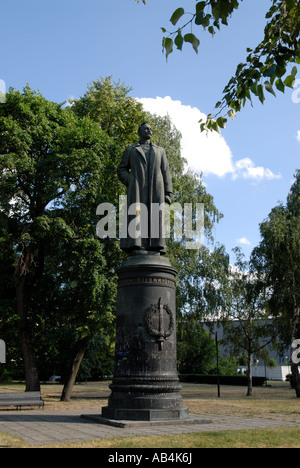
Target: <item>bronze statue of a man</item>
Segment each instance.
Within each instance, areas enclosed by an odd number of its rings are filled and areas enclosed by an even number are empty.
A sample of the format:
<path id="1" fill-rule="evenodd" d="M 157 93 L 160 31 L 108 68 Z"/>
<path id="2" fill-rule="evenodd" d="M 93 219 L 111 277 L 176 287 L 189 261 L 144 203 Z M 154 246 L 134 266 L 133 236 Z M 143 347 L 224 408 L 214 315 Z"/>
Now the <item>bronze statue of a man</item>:
<path id="1" fill-rule="evenodd" d="M 121 182 L 128 188 L 127 193 L 127 207 L 133 206 L 136 207 L 136 212 L 128 215 L 127 223 L 129 227 L 131 221 L 140 213 L 138 206 L 146 207 L 147 219 L 145 217 L 145 211 L 142 210 L 143 216 L 140 216 L 140 230 L 137 236 L 130 236 L 127 229 L 128 234 L 126 238 L 121 239 L 121 248 L 125 251 L 131 253 L 138 250 L 146 253 L 150 251 L 158 252 L 162 254 L 166 254 L 166 244 L 164 234 L 164 224 L 163 207 L 165 203 L 170 204 L 172 191 L 172 180 L 165 150 L 151 142 L 152 132 L 151 126 L 146 122 L 140 125 L 138 132 L 140 138 L 138 143 L 132 145 L 125 149 L 121 162 L 117 170 L 118 176 Z M 158 207 L 162 208 L 158 211 Z"/>

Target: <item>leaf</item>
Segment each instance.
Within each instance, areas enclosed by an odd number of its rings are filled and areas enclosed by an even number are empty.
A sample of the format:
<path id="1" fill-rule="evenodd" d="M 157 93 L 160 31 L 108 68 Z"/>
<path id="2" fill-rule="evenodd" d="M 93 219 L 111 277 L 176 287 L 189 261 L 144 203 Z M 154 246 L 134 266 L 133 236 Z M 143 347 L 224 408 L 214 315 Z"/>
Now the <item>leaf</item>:
<path id="1" fill-rule="evenodd" d="M 173 52 L 173 40 L 170 38 L 163 37 L 163 50 L 165 50 L 166 54 L 166 59 L 168 58 L 169 54 Z"/>
<path id="2" fill-rule="evenodd" d="M 292 76 L 295 78 L 296 74 L 297 76 L 298 69 L 295 65 L 292 70 L 291 75 Z"/>
<path id="3" fill-rule="evenodd" d="M 179 31 L 176 37 L 174 42 L 177 47 L 177 49 L 182 50 L 183 43 L 184 41 L 183 36 L 182 36 L 180 31 Z"/>
<path id="4" fill-rule="evenodd" d="M 232 109 L 237 112 L 239 112 L 241 109 L 241 101 L 239 100 L 233 100 L 235 101 L 230 101 L 229 104 Z"/>
<path id="5" fill-rule="evenodd" d="M 204 20 L 205 15 L 204 15 L 203 11 L 198 12 L 195 18 L 195 24 L 198 25 L 202 25 Z"/>
<path id="6" fill-rule="evenodd" d="M 265 87 L 268 92 L 272 94 L 276 97 L 276 95 L 271 84 L 269 82 L 265 82 Z"/>
<path id="7" fill-rule="evenodd" d="M 258 92 L 257 87 L 258 87 L 257 82 L 253 82 L 250 88 L 250 89 L 254 95 L 255 94 L 257 96 L 258 96 Z"/>
<path id="8" fill-rule="evenodd" d="M 274 64 L 268 68 L 263 74 L 264 77 L 269 77 L 271 78 L 276 74 L 277 66 L 278 65 Z"/>
<path id="9" fill-rule="evenodd" d="M 286 86 L 292 88 L 294 87 L 295 77 L 292 75 L 290 75 L 285 79 L 284 84 Z"/>
<path id="10" fill-rule="evenodd" d="M 236 116 L 236 112 L 232 109 L 228 111 L 227 115 L 233 120 L 234 120 Z"/>
<path id="11" fill-rule="evenodd" d="M 217 122 L 217 121 L 212 120 L 211 122 L 211 126 L 207 128 L 211 128 L 210 129 L 215 131 L 220 134 L 221 134 L 220 128 Z"/>
<path id="12" fill-rule="evenodd" d="M 174 25 L 178 24 L 177 23 L 184 14 L 185 13 L 184 9 L 180 7 L 176 10 L 175 11 L 172 15 L 170 19 L 170 22 Z"/>
<path id="13" fill-rule="evenodd" d="M 275 84 L 277 89 L 280 91 L 284 93 L 285 91 L 285 86 L 281 79 L 279 78 L 276 82 Z"/>
<path id="14" fill-rule="evenodd" d="M 209 26 L 211 17 L 213 16 L 209 14 L 207 14 L 204 18 L 203 22 L 202 23 L 203 28 L 207 28 L 205 27 Z"/>
<path id="15" fill-rule="evenodd" d="M 217 125 L 221 128 L 225 129 L 226 128 L 227 118 L 225 117 L 219 117 L 216 122 L 217 122 Z"/>
<path id="16" fill-rule="evenodd" d="M 207 127 L 205 122 L 202 122 L 202 118 L 199 122 L 200 124 L 200 132 L 205 132 L 203 131 L 207 130 Z"/>
<path id="17" fill-rule="evenodd" d="M 199 14 L 197 13 L 202 12 L 206 5 L 206 1 L 201 1 L 197 3 L 196 6 L 196 13 Z"/>
<path id="18" fill-rule="evenodd" d="M 200 42 L 198 38 L 193 34 L 191 33 L 189 33 L 184 36 L 184 41 L 192 44 L 193 48 L 194 49 L 197 54 L 198 52 L 198 48 L 200 44 Z"/>
<path id="19" fill-rule="evenodd" d="M 265 98 L 263 88 L 263 87 L 260 83 L 257 87 L 257 91 L 259 99 L 263 105 Z"/>
<path id="20" fill-rule="evenodd" d="M 286 0 L 286 3 L 287 7 L 289 10 L 293 8 L 295 3 L 294 0 Z"/>

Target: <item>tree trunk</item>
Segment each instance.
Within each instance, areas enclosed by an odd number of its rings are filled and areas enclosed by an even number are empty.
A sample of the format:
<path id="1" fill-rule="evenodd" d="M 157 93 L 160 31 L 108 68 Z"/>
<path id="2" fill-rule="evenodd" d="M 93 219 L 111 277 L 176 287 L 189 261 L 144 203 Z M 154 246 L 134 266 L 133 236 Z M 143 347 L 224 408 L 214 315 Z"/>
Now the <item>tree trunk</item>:
<path id="1" fill-rule="evenodd" d="M 2 376 L 4 372 L 4 364 L 0 363 L 0 382 L 2 377 Z"/>
<path id="2" fill-rule="evenodd" d="M 253 366 L 252 362 L 253 360 L 253 355 L 251 350 L 249 350 L 248 353 L 248 371 L 247 375 L 248 379 L 248 383 L 247 396 L 252 396 L 253 390 L 252 382 Z"/>
<path id="3" fill-rule="evenodd" d="M 292 381 L 292 386 L 295 390 L 297 398 L 300 398 L 300 376 L 299 371 L 298 364 L 291 363 Z"/>
<path id="4" fill-rule="evenodd" d="M 70 401 L 73 386 L 76 380 L 77 374 L 79 370 L 81 363 L 87 348 L 88 342 L 88 338 L 84 338 L 78 342 L 75 350 L 75 354 L 66 379 L 62 393 L 61 397 L 61 401 L 66 401 L 66 402 Z"/>
<path id="5" fill-rule="evenodd" d="M 33 391 L 40 391 L 40 382 L 39 378 L 36 360 L 28 319 L 26 315 L 25 298 L 25 288 L 26 280 L 24 276 L 16 285 L 17 310 L 19 317 L 17 325 L 23 354 L 26 380 L 26 392 Z"/>
<path id="6" fill-rule="evenodd" d="M 292 361 L 291 365 L 292 379 L 292 385 L 295 390 L 297 398 L 300 398 L 300 379 L 299 368 L 299 364 Z M 299 340 L 300 338 L 300 309 L 299 307 L 295 307 L 295 309 L 293 321 L 292 342 L 294 342 L 294 340 Z"/>

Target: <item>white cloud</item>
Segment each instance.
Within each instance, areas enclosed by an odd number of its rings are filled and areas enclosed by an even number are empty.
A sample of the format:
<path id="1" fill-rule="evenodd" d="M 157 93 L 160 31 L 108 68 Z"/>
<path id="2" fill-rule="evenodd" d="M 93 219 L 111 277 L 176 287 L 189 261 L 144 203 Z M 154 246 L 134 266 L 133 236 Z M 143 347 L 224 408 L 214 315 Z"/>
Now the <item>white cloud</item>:
<path id="1" fill-rule="evenodd" d="M 237 239 L 237 241 L 238 243 L 244 245 L 251 245 L 251 242 L 245 237 L 241 237 L 243 238 Z"/>
<path id="2" fill-rule="evenodd" d="M 269 169 L 261 167 L 256 167 L 252 160 L 248 158 L 240 159 L 235 164 L 230 148 L 222 135 L 213 132 L 208 134 L 200 132 L 199 119 L 206 119 L 206 115 L 199 110 L 198 108 L 184 105 L 178 100 L 173 100 L 168 95 L 167 97 L 145 98 L 138 99 L 147 111 L 162 116 L 169 115 L 174 125 L 182 133 L 182 155 L 188 162 L 188 166 L 197 172 L 203 172 L 205 175 L 212 174 L 222 177 L 230 173 L 233 179 L 242 178 L 259 180 L 266 179 L 270 180 L 280 178 L 280 175 L 276 175 Z"/>
<path id="3" fill-rule="evenodd" d="M 197 172 L 202 172 L 205 174 L 214 174 L 219 176 L 223 176 L 234 171 L 231 151 L 224 138 L 216 133 L 205 134 L 200 132 L 199 119 L 206 119 L 206 115 L 202 113 L 197 108 L 183 105 L 180 101 L 175 101 L 168 97 L 163 98 L 157 97 L 156 99 L 150 98 L 143 98 L 139 100 L 149 112 L 162 116 L 169 115 L 174 125 L 182 134 L 182 156 L 187 159 L 189 166 Z"/>
<path id="4" fill-rule="evenodd" d="M 265 179 L 269 180 L 282 178 L 280 174 L 274 174 L 270 169 L 259 166 L 255 166 L 253 162 L 250 158 L 243 158 L 245 159 L 238 160 L 235 164 L 235 172 L 233 176 L 234 179 L 239 178 L 251 179 L 260 180 Z"/>
<path id="5" fill-rule="evenodd" d="M 300 129 L 297 133 L 297 140 L 300 141 Z"/>

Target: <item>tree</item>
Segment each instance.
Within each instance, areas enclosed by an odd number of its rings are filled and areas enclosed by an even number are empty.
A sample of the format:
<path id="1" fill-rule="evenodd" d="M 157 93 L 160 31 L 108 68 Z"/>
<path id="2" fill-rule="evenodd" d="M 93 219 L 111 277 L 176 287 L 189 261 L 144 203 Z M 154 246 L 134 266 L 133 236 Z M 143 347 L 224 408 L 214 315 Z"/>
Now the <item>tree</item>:
<path id="1" fill-rule="evenodd" d="M 291 345 L 295 340 L 300 339 L 300 273 L 299 269 L 300 259 L 300 239 L 299 235 L 300 229 L 300 171 L 297 170 L 294 183 L 288 195 L 286 204 L 281 204 L 273 208 L 267 219 L 260 225 L 261 241 L 258 247 L 253 250 L 252 261 L 255 265 L 260 275 L 261 282 L 270 288 L 269 310 L 272 316 L 280 320 L 282 324 L 281 329 L 287 344 Z M 300 378 L 298 365 L 292 361 L 291 366 L 292 370 L 293 382 L 297 397 L 300 397 Z"/>
<path id="2" fill-rule="evenodd" d="M 202 246 L 198 251 L 183 251 L 181 257 L 177 259 L 178 277 L 179 281 L 177 289 L 178 319 L 178 357 L 180 365 L 180 373 L 211 373 L 215 368 L 216 358 L 215 345 L 208 334 L 205 325 L 212 333 L 213 323 L 221 309 L 223 301 L 221 284 L 227 278 L 228 264 L 228 257 L 223 246 L 216 246 L 212 249 Z"/>
<path id="3" fill-rule="evenodd" d="M 297 64 L 300 64 L 300 5 L 298 0 L 270 0 L 270 8 L 266 15 L 267 22 L 261 42 L 253 49 L 248 48 L 246 61 L 239 64 L 235 73 L 224 88 L 222 99 L 216 105 L 216 115 L 209 114 L 206 121 L 202 121 L 200 125 L 201 131 L 211 130 L 220 132 L 220 128 L 224 128 L 229 117 L 234 119 L 236 115 L 249 101 L 252 105 L 253 97 L 258 98 L 262 104 L 265 99 L 265 91 L 276 96 L 274 88 L 283 93 L 287 87 L 292 89 L 297 72 Z M 201 27 L 211 35 L 215 35 L 222 25 L 228 25 L 233 12 L 238 9 L 242 0 L 206 0 L 196 2 L 195 7 L 191 6 L 193 13 L 187 13 L 185 9 L 181 7 L 177 8 L 171 16 L 170 21 L 174 28 L 170 31 L 163 27 L 163 49 L 167 58 L 173 51 L 174 46 L 181 51 L 185 43 L 190 43 L 197 54 L 200 44 L 200 40 L 194 32 L 193 27 Z M 142 0 L 145 5 L 147 0 Z"/>
<path id="4" fill-rule="evenodd" d="M 267 346 L 271 344 L 274 349 L 277 345 L 276 339 L 278 333 L 274 321 L 270 320 L 267 304 L 268 296 L 268 291 L 262 288 L 258 278 L 257 273 L 245 259 L 243 254 L 239 248 L 234 248 L 237 258 L 235 265 L 230 268 L 230 273 L 225 293 L 226 297 L 226 305 L 221 316 L 221 321 L 224 332 L 223 342 L 229 343 L 232 349 L 235 354 L 245 353 L 247 357 L 248 377 L 248 385 L 247 396 L 252 396 L 252 370 L 254 355 L 258 358 L 262 357 L 264 361 L 268 360 L 268 355 Z"/>
<path id="5" fill-rule="evenodd" d="M 41 369 L 44 378 L 51 369 L 60 370 L 65 382 L 62 399 L 68 400 L 78 371 L 87 349 L 92 350 L 92 343 L 106 343 L 111 353 L 117 278 L 115 270 L 123 258 L 116 239 L 96 239 L 97 206 L 104 202 L 118 205 L 119 195 L 125 192 L 117 178 L 116 171 L 124 146 L 136 140 L 138 125 L 146 118 L 155 128 L 156 143 L 167 147 L 175 189 L 174 199 L 179 203 L 192 202 L 205 204 L 205 233 L 212 239 L 212 226 L 221 216 L 202 183 L 201 178 L 190 171 L 186 172 L 180 151 L 180 135 L 168 117 L 163 118 L 146 114 L 138 103 L 127 95 L 128 89 L 123 85 L 112 83 L 110 78 L 100 80 L 95 94 L 86 96 L 84 110 L 89 109 L 93 97 L 101 103 L 101 112 L 95 112 L 95 121 L 83 111 L 78 101 L 68 108 L 48 101 L 27 86 L 22 93 L 11 89 L 7 95 L 6 104 L 0 107 L 0 265 L 1 329 L 11 336 L 12 327 L 17 327 L 22 343 L 26 377 L 26 390 L 39 390 L 39 378 Z M 195 262 L 198 253 L 184 249 L 184 243 L 170 241 L 170 253 L 173 263 L 188 263 L 189 258 Z M 106 98 L 117 102 L 107 102 L 107 109 L 118 109 L 106 130 L 110 135 L 103 131 L 104 123 Z M 182 281 L 188 281 L 183 270 Z M 76 115 L 78 108 L 82 111 L 80 116 Z M 100 115 L 104 120 L 99 122 Z"/>
<path id="6" fill-rule="evenodd" d="M 87 314 L 91 319 L 96 312 L 94 306 L 97 295 L 105 298 L 110 276 L 100 271 L 104 263 L 102 256 L 103 246 L 99 245 L 87 214 L 96 208 L 103 181 L 102 177 L 113 143 L 105 133 L 90 118 L 80 119 L 68 109 L 64 109 L 61 105 L 49 102 L 27 85 L 21 93 L 12 89 L 6 94 L 6 103 L 0 106 L 0 264 L 5 266 L 6 281 L 1 286 L 1 295 L 7 296 L 8 289 L 14 301 L 10 303 L 15 308 L 14 323 L 17 327 L 22 347 L 26 378 L 26 391 L 39 390 L 40 386 L 35 341 L 39 334 L 39 327 L 43 328 L 47 322 L 44 314 L 50 302 L 53 307 L 57 321 L 63 326 L 67 314 L 70 322 L 74 324 L 81 339 L 85 338 L 77 319 L 80 315 L 81 324 Z M 73 307 L 61 315 L 68 291 L 68 304 L 73 301 Z M 98 271 L 95 265 L 91 268 L 91 258 L 99 260 Z M 96 311 L 105 315 L 108 307 Z M 85 295 L 80 297 L 79 288 L 83 288 Z M 57 292 L 55 300 L 51 291 Z M 71 286 L 70 277 L 74 280 Z"/>
<path id="7" fill-rule="evenodd" d="M 178 369 L 180 374 L 207 374 L 215 369 L 216 357 L 216 347 L 210 336 L 196 316 L 191 316 L 189 313 L 181 317 L 178 324 L 177 340 L 178 344 L 177 356 L 178 362 Z"/>
<path id="8" fill-rule="evenodd" d="M 118 141 L 119 145 L 123 147 L 130 145 L 137 139 L 137 127 L 150 115 L 144 111 L 141 103 L 129 95 L 131 89 L 119 81 L 114 83 L 111 75 L 107 77 L 102 77 L 90 84 L 87 91 L 82 98 L 76 99 L 70 101 L 72 111 L 80 117 L 89 116 L 91 119 L 100 124 L 101 129 L 112 138 Z"/>
<path id="9" fill-rule="evenodd" d="M 146 113 L 139 102 L 129 96 L 130 89 L 119 82 L 113 82 L 111 77 L 96 80 L 84 96 L 73 103 L 71 109 L 80 116 L 89 115 L 104 128 L 115 141 L 124 149 L 126 145 L 131 144 L 138 140 L 137 129 L 142 121 L 147 120 L 153 128 L 153 142 L 166 149 L 173 181 L 173 201 L 183 207 L 185 203 L 192 203 L 194 210 L 194 219 L 196 203 L 204 203 L 204 229 L 206 237 L 213 243 L 212 231 L 213 226 L 222 216 L 215 206 L 213 198 L 206 190 L 200 176 L 185 168 L 186 161 L 181 157 L 181 134 L 172 123 L 169 116 L 162 117 Z M 202 268 L 201 274 L 208 276 L 208 270 L 213 276 L 213 255 L 209 256 L 209 250 L 204 248 L 199 251 L 186 249 L 186 243 L 189 239 L 176 240 L 172 235 L 168 242 L 168 254 L 172 263 L 179 271 L 178 279 L 180 286 L 177 290 L 178 318 L 178 328 L 182 331 L 179 335 L 179 349 L 183 351 L 191 340 L 184 331 L 185 322 L 193 317 L 187 314 L 188 307 L 187 302 L 188 298 L 184 294 L 185 289 L 189 286 L 191 280 L 193 268 L 201 264 L 206 266 Z M 204 333 L 199 314 L 194 313 L 193 319 L 198 325 L 190 332 L 195 334 L 196 341 L 196 328 L 203 337 Z M 111 172 L 115 173 L 120 157 L 119 153 L 111 165 Z M 116 194 L 124 193 L 124 189 L 117 186 L 115 182 L 110 185 L 116 187 Z M 114 200 L 116 206 L 119 200 Z M 212 299 L 213 294 L 211 289 L 210 294 Z"/>
<path id="10" fill-rule="evenodd" d="M 103 338 L 108 335 L 113 335 L 114 313 L 116 290 L 116 275 L 111 269 L 111 265 L 108 266 L 103 246 L 95 236 L 91 228 L 93 224 L 90 220 L 87 226 L 81 219 L 81 231 L 85 230 L 84 234 L 76 235 L 76 239 L 63 241 L 59 249 L 59 255 L 54 257 L 56 274 L 59 275 L 59 282 L 60 290 L 57 297 L 57 304 L 60 310 L 57 310 L 59 323 L 63 323 L 65 340 L 62 340 L 62 335 L 58 335 L 58 344 L 65 359 L 65 365 L 62 372 L 64 384 L 61 400 L 66 401 L 70 400 L 72 390 L 82 361 L 91 341 L 97 336 Z M 63 348 L 66 343 L 66 349 Z"/>

